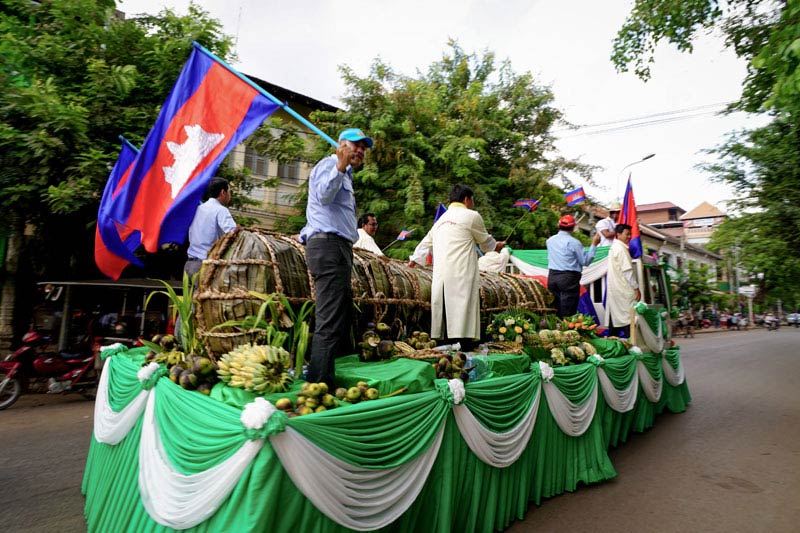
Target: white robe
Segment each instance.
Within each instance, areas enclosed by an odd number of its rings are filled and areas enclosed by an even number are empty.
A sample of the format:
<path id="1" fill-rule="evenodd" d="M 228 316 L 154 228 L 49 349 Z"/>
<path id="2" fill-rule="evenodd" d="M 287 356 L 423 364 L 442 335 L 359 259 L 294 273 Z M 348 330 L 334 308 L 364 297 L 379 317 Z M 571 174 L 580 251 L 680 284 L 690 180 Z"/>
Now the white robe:
<path id="1" fill-rule="evenodd" d="M 433 268 L 431 302 L 431 313 L 432 317 L 431 338 L 442 339 L 444 332 L 442 327 L 443 313 L 446 308 L 446 330 L 448 338 L 463 338 L 476 339 L 480 338 L 480 306 L 478 256 L 475 248 L 476 244 L 486 253 L 495 249 L 496 240 L 487 232 L 481 215 L 460 203 L 454 202 L 435 224 L 417 247 L 410 259 L 420 264 L 424 264 L 428 251 L 432 249 L 433 257 Z"/>
<path id="2" fill-rule="evenodd" d="M 384 255 L 381 250 L 377 245 L 373 237 L 368 234 L 365 229 L 359 228 L 357 230 L 359 238 L 353 245 L 354 248 L 358 248 L 367 250 L 372 252 L 379 256 L 383 256 Z"/>
<path id="3" fill-rule="evenodd" d="M 635 302 L 635 286 L 634 268 L 627 245 L 618 239 L 614 239 L 609 251 L 608 258 L 606 310 L 604 321 L 604 326 L 609 327 L 609 318 L 613 317 L 613 327 L 623 327 L 629 325 L 632 306 Z"/>

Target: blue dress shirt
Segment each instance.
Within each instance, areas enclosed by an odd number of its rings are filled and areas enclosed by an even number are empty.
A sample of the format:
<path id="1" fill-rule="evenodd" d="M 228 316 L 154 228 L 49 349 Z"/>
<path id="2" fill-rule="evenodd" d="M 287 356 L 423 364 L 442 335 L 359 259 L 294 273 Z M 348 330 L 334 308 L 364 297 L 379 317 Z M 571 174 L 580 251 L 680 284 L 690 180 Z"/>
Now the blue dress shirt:
<path id="1" fill-rule="evenodd" d="M 597 249 L 594 245 L 590 246 L 588 250 L 585 250 L 583 245 L 567 231 L 559 231 L 557 234 L 547 239 L 546 243 L 548 254 L 548 267 L 550 270 L 565 271 L 572 271 L 581 272 L 584 266 L 589 265 L 594 257 Z"/>
<path id="2" fill-rule="evenodd" d="M 306 243 L 311 236 L 317 233 L 334 233 L 354 243 L 358 240 L 356 208 L 352 178 L 352 170 L 349 165 L 344 173 L 338 171 L 336 167 L 338 160 L 336 154 L 321 160 L 313 169 L 309 178 L 309 189 L 306 216 L 307 222 L 305 227 L 301 230 L 300 237 L 301 242 Z"/>
<path id="3" fill-rule="evenodd" d="M 188 232 L 189 246 L 187 253 L 190 258 L 201 259 L 206 259 L 208 252 L 214 243 L 225 234 L 235 229 L 236 224 L 229 210 L 215 198 L 210 198 L 198 207 Z"/>

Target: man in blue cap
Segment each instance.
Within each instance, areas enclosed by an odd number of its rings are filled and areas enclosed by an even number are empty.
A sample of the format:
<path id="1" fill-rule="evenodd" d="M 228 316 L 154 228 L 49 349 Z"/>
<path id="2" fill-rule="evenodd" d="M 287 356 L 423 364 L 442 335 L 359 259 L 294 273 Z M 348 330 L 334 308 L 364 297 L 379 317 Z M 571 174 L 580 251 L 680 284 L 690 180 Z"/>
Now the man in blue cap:
<path id="1" fill-rule="evenodd" d="M 300 241 L 306 245 L 306 261 L 315 285 L 315 330 L 311 346 L 310 364 L 307 377 L 309 382 L 325 382 L 331 391 L 334 387 L 334 362 L 337 355 L 352 353 L 352 347 L 349 342 L 349 328 L 352 323 L 353 309 L 351 283 L 353 256 L 352 245 L 358 239 L 357 221 L 352 172 L 362 166 L 366 149 L 373 147 L 373 140 L 357 128 L 348 128 L 341 132 L 336 153 L 320 161 L 310 173 L 306 216 L 307 222 L 300 234 Z"/>

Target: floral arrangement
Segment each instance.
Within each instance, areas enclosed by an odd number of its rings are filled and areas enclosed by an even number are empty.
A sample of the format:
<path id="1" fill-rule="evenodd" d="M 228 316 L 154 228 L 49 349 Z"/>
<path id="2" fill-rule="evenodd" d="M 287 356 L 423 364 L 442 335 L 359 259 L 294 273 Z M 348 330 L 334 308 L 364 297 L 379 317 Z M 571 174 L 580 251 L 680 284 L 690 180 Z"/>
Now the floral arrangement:
<path id="1" fill-rule="evenodd" d="M 503 342 L 510 342 L 518 344 L 524 344 L 526 337 L 535 336 L 535 327 L 524 313 L 516 310 L 510 310 L 506 312 L 496 314 L 489 325 L 487 326 L 486 333 L 492 337 L 494 341 Z"/>

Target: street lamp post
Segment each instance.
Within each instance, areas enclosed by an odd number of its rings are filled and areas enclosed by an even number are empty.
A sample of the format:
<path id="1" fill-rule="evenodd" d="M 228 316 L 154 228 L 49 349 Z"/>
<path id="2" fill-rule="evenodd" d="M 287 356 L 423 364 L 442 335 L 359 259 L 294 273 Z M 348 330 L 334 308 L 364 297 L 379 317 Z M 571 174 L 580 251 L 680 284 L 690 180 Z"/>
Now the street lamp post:
<path id="1" fill-rule="evenodd" d="M 639 160 L 630 163 L 622 168 L 618 174 L 616 187 L 617 191 L 617 199 L 620 204 L 622 203 L 622 199 L 620 194 L 619 179 L 623 172 L 628 168 L 632 166 L 640 163 L 652 158 L 657 154 L 652 153 L 645 156 Z"/>

